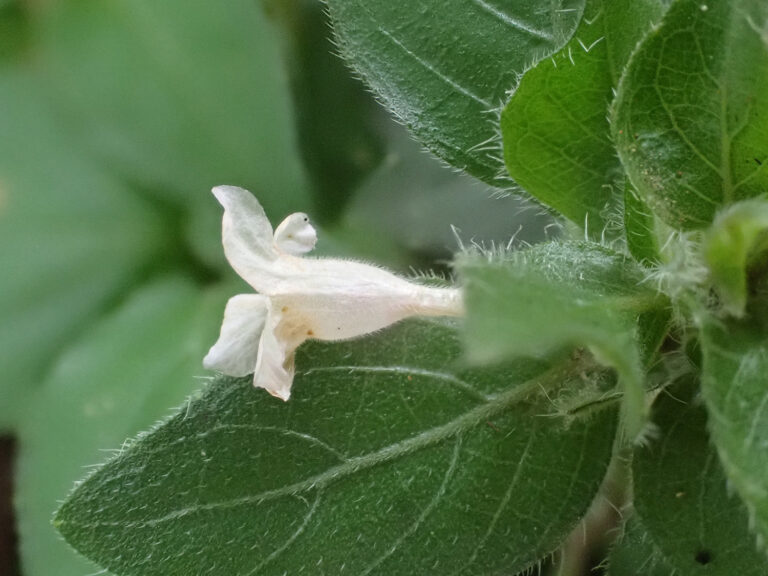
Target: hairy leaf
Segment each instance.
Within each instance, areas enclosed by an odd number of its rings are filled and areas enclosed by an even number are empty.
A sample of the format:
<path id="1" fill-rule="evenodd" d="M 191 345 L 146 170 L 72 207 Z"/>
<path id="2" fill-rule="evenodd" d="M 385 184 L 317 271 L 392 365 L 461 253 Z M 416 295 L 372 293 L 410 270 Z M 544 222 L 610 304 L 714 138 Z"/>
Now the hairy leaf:
<path id="1" fill-rule="evenodd" d="M 728 478 L 748 507 L 757 531 L 765 542 L 768 537 L 768 452 L 768 389 L 765 382 L 768 371 L 768 339 L 763 331 L 758 331 L 751 325 L 734 323 L 722 324 L 711 321 L 703 328 L 702 347 L 704 359 L 703 384 L 704 397 L 710 416 L 710 428 L 714 442 Z"/>
<path id="2" fill-rule="evenodd" d="M 249 379 L 220 378 L 211 384 L 204 395 L 163 426 L 144 437 L 83 483 L 58 512 L 55 524 L 78 550 L 120 575 L 156 575 L 198 573 L 227 575 L 342 574 L 430 575 L 515 573 L 529 566 L 553 550 L 586 510 L 607 468 L 615 425 L 615 411 L 605 410 L 565 427 L 557 419 L 543 417 L 548 407 L 530 395 L 541 388 L 574 386 L 574 360 L 548 368 L 545 362 L 524 363 L 498 371 L 460 370 L 455 362 L 460 351 L 454 327 L 438 322 L 410 321 L 367 339 L 330 345 L 311 342 L 300 350 L 293 398 L 286 404 L 252 388 Z"/>
<path id="3" fill-rule="evenodd" d="M 660 549 L 668 563 L 682 574 L 704 574 L 758 576 L 768 572 L 768 560 L 756 549 L 754 539 L 749 535 L 747 511 L 736 497 L 729 497 L 725 477 L 714 449 L 709 442 L 706 426 L 707 416 L 697 397 L 698 385 L 692 378 L 663 390 L 654 405 L 653 420 L 658 428 L 658 438 L 636 451 L 633 460 L 634 507 L 656 546 Z"/>
<path id="4" fill-rule="evenodd" d="M 679 572 L 669 565 L 636 515 L 632 515 L 625 523 L 623 527 L 623 532 L 619 540 L 611 549 L 607 562 L 607 576 L 681 576 Z"/>
<path id="5" fill-rule="evenodd" d="M 736 204 L 717 216 L 707 235 L 704 248 L 705 257 L 710 268 L 712 281 L 718 291 L 725 310 L 734 316 L 743 316 L 746 310 L 748 301 L 748 273 L 752 262 L 763 268 L 768 244 L 768 203 L 763 199 L 753 199 Z"/>
<path id="6" fill-rule="evenodd" d="M 394 114 L 409 126 L 422 143 L 445 161 L 491 184 L 504 184 L 497 131 L 498 110 L 521 73 L 534 62 L 558 50 L 569 38 L 577 26 L 586 0 L 555 0 L 550 2 L 499 0 L 418 0 L 398 4 L 387 0 L 329 0 L 328 4 L 343 53 Z"/>
<path id="7" fill-rule="evenodd" d="M 660 250 L 657 239 L 655 218 L 647 204 L 628 181 L 627 181 L 624 196 L 624 229 L 628 250 L 637 261 L 649 265 L 660 263 Z"/>
<path id="8" fill-rule="evenodd" d="M 622 169 L 611 140 L 607 111 L 619 78 L 632 50 L 662 12 L 660 0 L 588 0 L 582 20 L 571 41 L 556 55 L 542 61 L 525 75 L 504 110 L 501 121 L 506 166 L 513 179 L 539 200 L 598 236 L 602 233 L 608 213 L 619 205 Z"/>
<path id="9" fill-rule="evenodd" d="M 633 183 L 657 215 L 674 228 L 698 228 L 709 225 L 718 207 L 765 193 L 768 183 L 768 51 L 760 35 L 768 20 L 768 6 L 761 0 L 679 0 L 670 7 L 659 29 L 650 34 L 633 58 L 622 80 L 616 100 L 613 129 L 621 159 Z"/>
<path id="10" fill-rule="evenodd" d="M 466 284 L 465 295 L 468 314 L 466 326 L 468 355 L 476 362 L 494 361 L 514 355 L 537 355 L 565 346 L 589 346 L 604 363 L 617 369 L 623 381 L 626 395 L 628 426 L 632 434 L 638 432 L 645 409 L 640 360 L 653 354 L 666 332 L 667 302 L 643 282 L 645 272 L 631 259 L 596 244 L 584 243 L 550 243 L 496 259 L 466 258 L 458 267 Z M 638 328 L 638 323 L 649 330 Z"/>
<path id="11" fill-rule="evenodd" d="M 51 516 L 87 467 L 103 462 L 112 449 L 118 449 L 125 440 L 150 426 L 201 385 L 194 377 L 204 373 L 199 360 L 215 337 L 227 290 L 220 288 L 204 292 L 182 278 L 168 278 L 156 281 L 134 292 L 128 300 L 71 344 L 55 365 L 41 387 L 30 413 L 34 415 L 21 423 L 19 429 L 21 452 L 18 465 L 16 504 L 24 576 L 80 576 L 96 572 L 95 567 L 73 553 L 51 525 Z"/>

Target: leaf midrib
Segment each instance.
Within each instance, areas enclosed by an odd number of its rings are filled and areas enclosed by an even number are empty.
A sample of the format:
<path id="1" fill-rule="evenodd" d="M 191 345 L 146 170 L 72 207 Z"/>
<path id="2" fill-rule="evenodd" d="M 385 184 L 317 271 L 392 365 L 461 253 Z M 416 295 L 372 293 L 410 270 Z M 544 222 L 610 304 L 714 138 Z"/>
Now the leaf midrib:
<path id="1" fill-rule="evenodd" d="M 137 528 L 152 527 L 202 511 L 223 510 L 294 495 L 314 489 L 322 489 L 339 480 L 361 471 L 405 456 L 432 446 L 452 437 L 459 436 L 527 398 L 533 392 L 551 387 L 575 370 L 584 370 L 591 361 L 587 359 L 568 359 L 543 373 L 498 395 L 445 424 L 427 430 L 417 435 L 387 446 L 375 452 L 352 458 L 311 477 L 289 485 L 256 494 L 228 500 L 196 505 L 172 511 L 160 517 L 145 520 L 128 522 L 114 521 L 74 522 L 58 517 L 54 523 L 60 530 L 67 525 L 91 528 L 113 526 L 125 528 Z"/>

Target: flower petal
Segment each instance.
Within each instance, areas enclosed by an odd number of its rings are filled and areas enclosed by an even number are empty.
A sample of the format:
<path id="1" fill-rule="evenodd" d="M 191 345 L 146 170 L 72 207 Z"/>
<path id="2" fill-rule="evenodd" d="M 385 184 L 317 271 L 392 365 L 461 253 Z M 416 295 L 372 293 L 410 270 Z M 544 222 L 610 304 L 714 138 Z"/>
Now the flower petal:
<path id="1" fill-rule="evenodd" d="M 222 227 L 222 239 L 226 257 L 235 271 L 258 291 L 265 292 L 265 280 L 271 285 L 268 272 L 279 255 L 273 244 L 273 229 L 263 209 L 255 197 L 249 191 L 233 186 L 217 186 L 212 191 L 225 210 Z"/>
<path id="2" fill-rule="evenodd" d="M 254 386 L 266 389 L 269 393 L 286 401 L 288 400 L 295 370 L 294 363 L 296 349 L 305 340 L 307 336 L 299 336 L 300 332 L 294 329 L 287 324 L 283 315 L 274 302 L 270 302 L 265 326 L 259 343 L 258 357 L 254 374 Z"/>
<path id="3" fill-rule="evenodd" d="M 317 233 L 313 226 L 309 223 L 309 219 L 307 215 L 303 213 L 294 213 L 285 218 L 281 224 L 276 228 L 274 235 L 274 244 L 278 251 L 297 256 L 311 251 L 315 247 L 317 240 Z"/>
<path id="4" fill-rule="evenodd" d="M 259 342 L 266 321 L 268 306 L 268 298 L 254 294 L 245 294 L 232 297 L 227 303 L 219 339 L 210 350 L 204 359 L 203 364 L 206 369 L 217 370 L 227 375 L 239 377 L 254 372 L 258 356 Z"/>

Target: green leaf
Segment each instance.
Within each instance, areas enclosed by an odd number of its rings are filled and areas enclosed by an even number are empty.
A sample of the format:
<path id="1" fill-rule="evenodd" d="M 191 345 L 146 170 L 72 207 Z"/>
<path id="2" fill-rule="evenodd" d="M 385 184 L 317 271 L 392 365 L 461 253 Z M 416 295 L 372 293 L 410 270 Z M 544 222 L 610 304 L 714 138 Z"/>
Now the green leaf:
<path id="1" fill-rule="evenodd" d="M 691 379 L 665 389 L 654 404 L 653 419 L 658 428 L 659 438 L 636 451 L 633 460 L 634 508 L 655 544 L 662 552 L 668 564 L 681 574 L 734 575 L 764 575 L 768 570 L 768 562 L 763 554 L 756 549 L 754 538 L 748 533 L 748 515 L 742 503 L 729 495 L 725 476 L 707 434 L 707 415 L 697 397 L 698 385 Z"/>
<path id="2" fill-rule="evenodd" d="M 29 8 L 19 0 L 0 0 L 0 67 L 8 61 L 13 61 L 26 52 L 29 45 L 30 28 L 29 23 Z"/>
<path id="3" fill-rule="evenodd" d="M 343 53 L 394 114 L 408 126 L 425 146 L 448 163 L 492 184 L 509 184 L 503 177 L 495 117 L 519 75 L 534 62 L 558 50 L 569 38 L 577 26 L 586 0 L 556 0 L 544 4 L 535 1 L 487 0 L 421 0 L 405 3 L 394 3 L 387 0 L 329 0 L 328 5 Z"/>
<path id="4" fill-rule="evenodd" d="M 610 211 L 616 209 L 617 189 L 621 182 L 622 169 L 611 140 L 607 111 L 621 73 L 633 48 L 663 12 L 660 0 L 588 0 L 581 23 L 570 42 L 557 54 L 540 62 L 526 73 L 504 110 L 501 119 L 505 163 L 512 178 L 534 197 L 598 236 L 602 233 Z"/>
<path id="5" fill-rule="evenodd" d="M 633 515 L 625 522 L 620 540 L 612 547 L 608 559 L 608 567 L 607 572 L 608 576 L 681 576 L 678 572 L 668 564 L 637 516 Z"/>
<path id="6" fill-rule="evenodd" d="M 656 225 L 654 215 L 646 203 L 628 181 L 627 181 L 624 196 L 624 230 L 628 249 L 631 254 L 638 262 L 648 265 L 660 264 L 660 248 L 658 244 L 656 233 Z"/>
<path id="7" fill-rule="evenodd" d="M 602 361 L 618 371 L 624 384 L 627 426 L 631 436 L 638 432 L 645 412 L 641 359 L 652 356 L 666 332 L 667 302 L 644 282 L 644 271 L 632 260 L 599 245 L 588 243 L 552 243 L 539 245 L 529 250 L 513 252 L 497 259 L 465 258 L 458 267 L 465 284 L 467 350 L 471 360 L 478 363 L 494 361 L 516 355 L 537 356 L 562 347 L 589 346 Z M 638 323 L 647 325 L 652 330 L 640 332 Z M 650 321 L 658 315 L 663 321 Z"/>
<path id="8" fill-rule="evenodd" d="M 728 478 L 748 507 L 757 531 L 765 542 L 768 537 L 768 462 L 768 390 L 765 383 L 768 372 L 768 340 L 765 333 L 745 324 L 721 324 L 711 321 L 704 326 L 702 334 L 702 347 L 704 359 L 702 388 L 705 401 L 710 414 L 710 428 L 714 442 Z"/>
<path id="9" fill-rule="evenodd" d="M 300 349 L 293 399 L 285 404 L 251 387 L 250 379 L 221 378 L 211 384 L 204 395 L 160 428 L 141 439 L 83 483 L 59 511 L 55 522 L 66 539 L 82 552 L 119 575 L 289 573 L 427 575 L 516 573 L 552 552 L 586 510 L 606 471 L 615 429 L 615 411 L 603 410 L 566 428 L 556 419 L 542 417 L 547 405 L 529 395 L 537 390 L 573 386 L 578 360 L 547 368 L 545 363 L 528 363 L 498 371 L 460 370 L 455 363 L 460 351 L 456 330 L 450 324 L 410 320 L 369 338 L 338 344 L 309 343 Z"/>
<path id="10" fill-rule="evenodd" d="M 182 278 L 167 278 L 143 287 L 70 346 L 57 362 L 35 399 L 29 418 L 20 423 L 20 454 L 18 466 L 16 504 L 22 561 L 26 576 L 79 576 L 96 571 L 95 567 L 77 556 L 60 538 L 51 524 L 52 514 L 87 467 L 103 461 L 111 448 L 119 448 L 126 438 L 146 429 L 166 414 L 170 406 L 178 405 L 201 384 L 194 377 L 204 373 L 199 360 L 215 339 L 227 291 L 220 288 L 204 292 Z"/>
<path id="11" fill-rule="evenodd" d="M 107 173 L 72 150 L 72 145 L 39 99 L 39 87 L 20 71 L 5 70 L 0 76 L 0 154 L 0 271 L 0 364 L 3 368 L 0 380 L 0 428 L 10 427 L 21 418 L 25 399 L 39 384 L 52 360 L 77 333 L 132 285 L 171 242 L 153 210 Z"/>
<path id="12" fill-rule="evenodd" d="M 705 239 L 704 254 L 709 267 L 712 281 L 718 291 L 725 310 L 735 316 L 743 316 L 746 310 L 748 298 L 748 270 L 751 263 L 757 261 L 761 266 L 767 249 L 766 238 L 768 234 L 768 202 L 763 199 L 753 199 L 736 204 L 717 216 Z"/>
<path id="13" fill-rule="evenodd" d="M 267 21 L 258 2 L 234 0 L 225 3 L 202 0 L 118 0 L 107 3 L 91 0 L 56 3 L 41 12 L 39 58 L 45 62 L 42 73 L 53 104 L 67 120 L 74 142 L 84 141 L 88 150 L 149 193 L 186 211 L 199 210 L 219 214 L 209 196 L 212 185 L 237 184 L 253 190 L 270 213 L 280 214 L 308 208 L 303 172 L 295 138 L 288 79 L 283 69 L 278 37 Z M 205 240 L 217 246 L 218 227 L 211 226 Z M 190 230 L 191 240 L 200 242 L 201 228 Z"/>
<path id="14" fill-rule="evenodd" d="M 648 36 L 634 56 L 622 80 L 617 96 L 612 124 L 620 157 L 633 183 L 657 215 L 673 227 L 687 229 L 707 226 L 721 206 L 765 193 L 768 182 L 768 53 L 760 32 L 768 22 L 768 9 L 762 0 L 679 0 L 671 6 L 660 27 Z"/>
<path id="15" fill-rule="evenodd" d="M 315 198 L 313 216 L 319 222 L 327 224 L 338 222 L 357 187 L 380 163 L 384 154 L 384 142 L 377 125 L 381 123 L 383 112 L 361 82 L 351 76 L 343 61 L 337 55 L 331 38 L 330 21 L 322 3 L 315 0 L 267 0 L 268 11 L 283 25 L 287 33 L 287 51 L 300 148 L 307 171 L 312 180 Z"/>
<path id="16" fill-rule="evenodd" d="M 644 283 L 645 271 L 629 258 L 595 243 L 553 242 L 488 258 L 470 255 L 459 261 L 459 271 L 466 284 L 468 352 L 473 361 L 487 362 L 518 354 L 537 355 L 564 345 L 609 344 L 619 326 L 623 329 L 641 313 L 664 303 L 652 288 Z"/>

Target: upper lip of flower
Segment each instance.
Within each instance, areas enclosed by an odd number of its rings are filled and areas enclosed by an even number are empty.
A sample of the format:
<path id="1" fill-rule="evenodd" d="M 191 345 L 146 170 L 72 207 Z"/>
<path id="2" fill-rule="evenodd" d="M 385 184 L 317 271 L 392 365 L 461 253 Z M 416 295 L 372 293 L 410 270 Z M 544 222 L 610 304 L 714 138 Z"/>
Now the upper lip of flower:
<path id="1" fill-rule="evenodd" d="M 250 192 L 233 186 L 218 186 L 212 192 L 224 208 L 222 235 L 225 254 L 233 269 L 260 294 L 234 296 L 227 302 L 220 337 L 203 360 L 204 366 L 234 376 L 243 376 L 254 371 L 254 384 L 285 400 L 289 399 L 294 373 L 294 354 L 299 345 L 309 338 L 337 340 L 360 336 L 380 329 L 411 315 L 458 315 L 463 312 L 459 290 L 428 287 L 412 283 L 378 267 L 358 262 L 326 258 L 302 258 L 297 256 L 313 249 L 317 234 L 304 213 L 291 214 L 274 232 L 260 204 Z"/>

